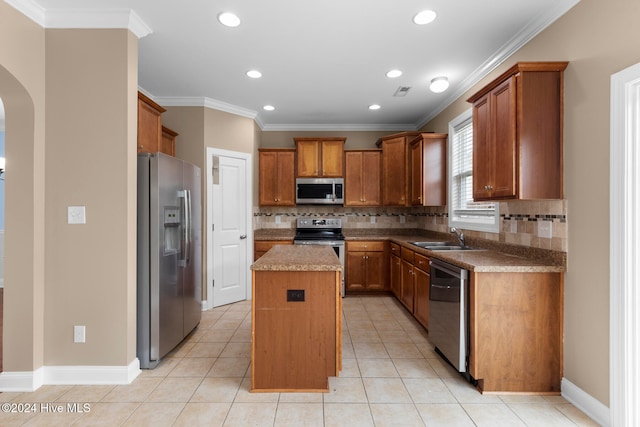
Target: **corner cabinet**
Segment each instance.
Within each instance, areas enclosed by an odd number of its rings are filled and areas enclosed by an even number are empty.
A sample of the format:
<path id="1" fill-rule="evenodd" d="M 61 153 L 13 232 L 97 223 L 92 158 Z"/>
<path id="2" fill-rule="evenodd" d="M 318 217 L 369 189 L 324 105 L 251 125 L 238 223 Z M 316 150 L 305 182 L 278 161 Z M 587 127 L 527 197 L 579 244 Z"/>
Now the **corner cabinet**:
<path id="1" fill-rule="evenodd" d="M 416 132 L 406 132 L 387 136 L 379 139 L 376 144 L 380 148 L 382 148 L 382 206 L 409 206 L 409 170 L 408 166 L 409 156 L 408 142 L 420 134 Z"/>
<path id="2" fill-rule="evenodd" d="M 347 138 L 294 138 L 296 149 L 297 177 L 343 177 L 344 171 L 344 145 Z"/>
<path id="3" fill-rule="evenodd" d="M 467 100 L 473 104 L 473 196 L 475 201 L 509 199 L 561 199 L 563 195 L 563 74 L 568 62 L 519 62 Z"/>
<path id="4" fill-rule="evenodd" d="M 295 150 L 291 149 L 259 149 L 259 206 L 295 206 L 295 176 L 294 174 Z"/>
<path id="5" fill-rule="evenodd" d="M 447 202 L 446 184 L 447 180 L 447 134 L 427 133 L 422 133 L 410 142 L 410 205 L 415 206 L 445 206 Z"/>
<path id="6" fill-rule="evenodd" d="M 345 193 L 344 206 L 380 206 L 381 202 L 381 187 L 380 183 L 381 169 L 381 150 L 355 150 L 351 151 L 345 151 Z"/>

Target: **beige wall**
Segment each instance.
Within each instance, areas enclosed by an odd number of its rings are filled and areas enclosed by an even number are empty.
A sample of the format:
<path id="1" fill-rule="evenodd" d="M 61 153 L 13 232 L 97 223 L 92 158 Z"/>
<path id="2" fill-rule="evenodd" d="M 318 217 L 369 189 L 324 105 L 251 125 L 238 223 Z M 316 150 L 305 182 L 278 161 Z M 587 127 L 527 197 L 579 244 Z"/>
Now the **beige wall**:
<path id="1" fill-rule="evenodd" d="M 137 80 L 137 39 L 126 30 L 46 30 L 46 103 L 47 115 L 46 138 L 46 222 L 45 365 L 94 365 L 117 366 L 127 365 L 135 359 L 136 227 L 136 168 L 137 106 L 135 99 Z M 86 205 L 86 225 L 67 225 L 67 206 Z M 86 325 L 86 344 L 73 343 L 73 325 Z"/>
<path id="2" fill-rule="evenodd" d="M 637 19 L 640 14 L 640 3 L 636 0 L 618 0 L 606 3 L 596 0 L 582 0 L 576 7 L 521 49 L 486 79 L 427 125 L 424 129 L 436 131 L 447 131 L 447 122 L 469 106 L 464 100 L 482 85 L 517 61 L 570 60 L 565 74 L 564 180 L 570 226 L 568 233 L 568 270 L 565 276 L 565 328 L 564 371 L 565 377 L 586 392 L 605 404 L 609 404 L 609 144 L 610 75 L 640 61 L 638 43 L 640 32 Z"/>
<path id="3" fill-rule="evenodd" d="M 6 270 L 4 295 L 3 370 L 8 371 L 31 371 L 43 365 L 44 315 L 44 175 L 45 113 L 45 31 L 5 3 L 0 1 L 0 14 L 2 21 L 0 28 L 0 93 L 6 112 L 6 151 L 7 165 L 11 167 L 11 172 L 6 174 L 5 217 Z"/>

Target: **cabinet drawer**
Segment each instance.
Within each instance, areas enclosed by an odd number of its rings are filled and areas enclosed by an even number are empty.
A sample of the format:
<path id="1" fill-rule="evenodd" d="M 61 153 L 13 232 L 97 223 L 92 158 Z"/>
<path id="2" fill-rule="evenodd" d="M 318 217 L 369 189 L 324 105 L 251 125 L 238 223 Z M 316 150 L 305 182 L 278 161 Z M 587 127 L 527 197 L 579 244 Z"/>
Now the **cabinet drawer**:
<path id="1" fill-rule="evenodd" d="M 411 250 L 404 247 L 401 247 L 401 258 L 405 260 L 412 264 L 414 263 L 414 251 Z"/>
<path id="2" fill-rule="evenodd" d="M 400 256 L 400 245 L 399 245 L 395 243 L 390 243 L 390 252 L 395 255 L 398 256 Z"/>
<path id="3" fill-rule="evenodd" d="M 430 273 L 430 269 L 429 260 L 430 259 L 425 256 L 418 253 L 415 253 L 414 258 L 414 266 L 415 266 L 420 269 L 427 273 Z"/>
<path id="4" fill-rule="evenodd" d="M 380 252 L 384 251 L 385 247 L 385 241 L 346 241 L 347 251 L 363 251 L 376 252 Z"/>

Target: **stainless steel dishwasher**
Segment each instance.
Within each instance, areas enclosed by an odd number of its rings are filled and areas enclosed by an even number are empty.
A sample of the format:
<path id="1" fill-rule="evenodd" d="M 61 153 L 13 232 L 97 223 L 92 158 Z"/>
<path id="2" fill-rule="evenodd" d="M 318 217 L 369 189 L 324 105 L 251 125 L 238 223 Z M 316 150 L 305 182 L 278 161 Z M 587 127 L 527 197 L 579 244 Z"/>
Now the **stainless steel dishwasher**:
<path id="1" fill-rule="evenodd" d="M 436 259 L 431 259 L 430 264 L 431 271 L 430 276 L 429 340 L 436 347 L 436 351 L 461 373 L 468 373 L 468 367 L 469 342 L 468 323 L 468 271 L 461 268 Z"/>

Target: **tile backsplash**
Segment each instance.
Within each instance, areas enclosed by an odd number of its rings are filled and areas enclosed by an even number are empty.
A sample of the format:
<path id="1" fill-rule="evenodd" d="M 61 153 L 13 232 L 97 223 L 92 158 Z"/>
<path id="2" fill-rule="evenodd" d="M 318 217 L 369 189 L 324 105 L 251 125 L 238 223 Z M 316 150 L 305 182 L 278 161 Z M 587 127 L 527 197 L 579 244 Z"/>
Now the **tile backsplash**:
<path id="1" fill-rule="evenodd" d="M 297 217 L 314 215 L 323 216 L 338 216 L 342 218 L 344 228 L 421 229 L 447 233 L 449 229 L 447 207 L 419 207 L 407 208 L 387 207 L 365 208 L 351 208 L 339 206 L 301 206 L 299 207 L 268 207 L 254 208 L 254 229 L 271 229 L 275 228 L 294 229 Z M 567 200 L 543 200 L 541 201 L 518 201 L 500 202 L 501 227 L 499 233 L 480 232 L 465 230 L 467 236 L 518 245 L 567 252 L 568 231 L 567 226 Z M 551 227 L 551 237 L 540 237 L 538 231 L 542 222 Z"/>

